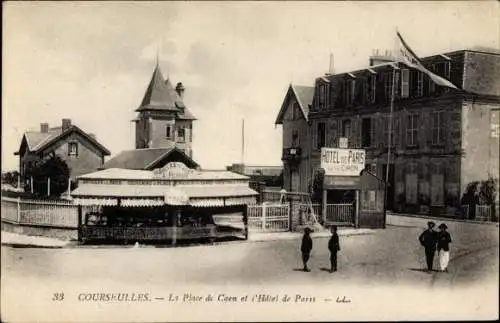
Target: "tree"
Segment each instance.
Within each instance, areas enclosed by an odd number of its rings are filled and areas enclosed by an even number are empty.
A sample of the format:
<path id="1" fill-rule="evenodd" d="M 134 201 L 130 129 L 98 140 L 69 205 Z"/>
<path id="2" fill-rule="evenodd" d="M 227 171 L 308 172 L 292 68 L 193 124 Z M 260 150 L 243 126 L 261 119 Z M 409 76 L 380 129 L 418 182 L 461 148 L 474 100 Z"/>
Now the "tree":
<path id="1" fill-rule="evenodd" d="M 53 155 L 47 159 L 41 160 L 35 163 L 31 168 L 27 170 L 27 176 L 33 178 L 33 190 L 36 195 L 41 196 L 47 196 L 48 190 L 48 180 L 50 177 L 50 196 L 59 196 L 68 189 L 68 182 L 70 174 L 70 171 L 67 163 L 58 156 Z M 30 189 L 28 185 L 27 189 Z"/>
<path id="2" fill-rule="evenodd" d="M 2 183 L 11 185 L 15 187 L 17 187 L 18 181 L 19 172 L 17 171 L 12 171 L 10 172 L 2 173 Z"/>

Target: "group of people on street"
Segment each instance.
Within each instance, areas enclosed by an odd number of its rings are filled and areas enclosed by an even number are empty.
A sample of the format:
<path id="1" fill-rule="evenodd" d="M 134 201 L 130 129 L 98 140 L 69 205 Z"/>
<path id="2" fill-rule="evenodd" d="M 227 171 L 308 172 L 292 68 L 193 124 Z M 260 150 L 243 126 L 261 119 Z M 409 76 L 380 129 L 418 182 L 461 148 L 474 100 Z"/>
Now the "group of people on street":
<path id="1" fill-rule="evenodd" d="M 431 221 L 427 223 L 428 227 L 419 237 L 420 244 L 424 247 L 427 267 L 427 272 L 432 273 L 435 254 L 436 250 L 438 253 L 440 271 L 447 272 L 450 256 L 450 248 L 449 246 L 452 241 L 450 233 L 447 230 L 447 226 L 444 222 L 438 226 L 439 231 L 434 231 L 435 223 Z M 330 252 L 330 273 L 337 271 L 337 254 L 340 249 L 339 237 L 337 231 L 337 226 L 332 226 L 331 231 L 332 234 L 328 243 L 328 248 Z M 304 234 L 302 240 L 301 247 L 303 266 L 303 270 L 308 273 L 310 270 L 307 266 L 313 246 L 313 242 L 310 235 L 312 231 L 309 227 L 304 228 Z"/>
<path id="2" fill-rule="evenodd" d="M 419 237 L 420 244 L 424 247 L 426 259 L 427 267 L 427 272 L 432 272 L 434 259 L 436 250 L 437 250 L 439 257 L 439 263 L 440 271 L 447 272 L 447 269 L 450 257 L 449 244 L 452 242 L 450 233 L 447 230 L 447 225 L 443 223 L 438 226 L 439 231 L 434 231 L 435 223 L 431 221 L 427 223 L 428 227 Z"/>
<path id="3" fill-rule="evenodd" d="M 331 231 L 332 235 L 329 240 L 328 244 L 328 248 L 330 252 L 330 274 L 337 270 L 337 252 L 340 251 L 339 237 L 337 233 L 337 226 L 332 226 Z M 310 235 L 312 231 L 310 228 L 306 227 L 304 230 L 304 234 L 302 240 L 301 248 L 303 265 L 303 270 L 308 273 L 310 270 L 307 265 L 309 260 L 313 245 L 312 239 Z"/>

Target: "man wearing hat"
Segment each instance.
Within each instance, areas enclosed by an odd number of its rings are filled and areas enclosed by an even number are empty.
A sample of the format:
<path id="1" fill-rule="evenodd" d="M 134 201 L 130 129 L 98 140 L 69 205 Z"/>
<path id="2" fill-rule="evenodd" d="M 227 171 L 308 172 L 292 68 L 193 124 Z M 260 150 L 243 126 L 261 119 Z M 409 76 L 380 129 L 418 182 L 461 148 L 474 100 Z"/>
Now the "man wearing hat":
<path id="1" fill-rule="evenodd" d="M 433 264 L 436 247 L 437 242 L 438 238 L 436 230 L 434 232 L 435 223 L 431 221 L 427 223 L 428 227 L 419 237 L 419 240 L 422 246 L 424 247 L 425 251 L 427 267 L 428 272 L 431 272 L 433 268 Z"/>
<path id="2" fill-rule="evenodd" d="M 308 272 L 311 270 L 307 268 L 307 263 L 310 257 L 310 253 L 312 249 L 313 245 L 312 240 L 310 234 L 312 230 L 308 227 L 307 226 L 304 230 L 304 234 L 302 240 L 301 246 L 302 258 L 304 269 L 302 269 L 306 272 Z"/>
<path id="3" fill-rule="evenodd" d="M 330 262 L 331 266 L 330 269 L 330 273 L 332 273 L 337 270 L 337 252 L 340 251 L 339 237 L 337 231 L 337 226 L 333 225 L 335 226 L 332 226 L 331 231 L 332 235 L 328 243 L 328 248 L 330 252 Z"/>
<path id="4" fill-rule="evenodd" d="M 438 239 L 437 246 L 439 258 L 440 270 L 442 271 L 446 271 L 447 273 L 447 268 L 449 261 L 449 243 L 451 243 L 452 242 L 450 233 L 448 231 L 447 233 L 447 228 L 446 224 L 442 223 L 438 227 L 440 230 L 438 234 Z"/>

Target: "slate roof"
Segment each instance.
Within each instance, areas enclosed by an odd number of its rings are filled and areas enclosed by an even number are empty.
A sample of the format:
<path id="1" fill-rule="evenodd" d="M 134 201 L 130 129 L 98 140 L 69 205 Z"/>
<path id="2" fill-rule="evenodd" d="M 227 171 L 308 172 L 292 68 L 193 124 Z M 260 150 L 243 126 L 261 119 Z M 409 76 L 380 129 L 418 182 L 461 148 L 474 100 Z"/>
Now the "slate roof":
<path id="1" fill-rule="evenodd" d="M 309 109 L 309 105 L 311 105 L 313 101 L 314 93 L 314 86 L 306 86 L 296 85 L 290 84 L 290 85 L 277 117 L 275 124 L 281 124 L 283 120 L 282 120 L 285 112 L 288 106 L 289 96 L 293 94 L 297 100 L 300 108 L 305 119 L 308 120 Z"/>
<path id="2" fill-rule="evenodd" d="M 154 148 L 138 149 L 123 151 L 108 161 L 104 165 L 104 169 L 113 168 L 118 168 L 140 170 L 148 170 L 153 169 L 155 165 L 159 163 L 175 152 L 182 154 L 186 164 L 191 168 L 198 167 L 199 165 L 183 152 L 175 147 L 168 148 Z"/>
<path id="3" fill-rule="evenodd" d="M 165 80 L 158 65 L 156 66 L 139 108 L 135 110 L 138 112 L 148 110 L 175 111 L 178 119 L 185 120 L 197 120 L 186 107 L 182 99 L 172 85 L 169 79 Z"/>
<path id="4" fill-rule="evenodd" d="M 101 144 L 94 138 L 75 125 L 71 125 L 70 127 L 63 132 L 62 127 L 58 127 L 50 128 L 47 133 L 43 133 L 38 131 L 28 131 L 24 133 L 20 148 L 22 147 L 24 141 L 26 141 L 29 151 L 33 152 L 37 152 L 42 151 L 71 133 L 76 132 L 82 136 L 105 154 L 103 155 L 110 155 L 110 151 L 105 147 Z M 20 154 L 18 150 L 15 154 L 16 155 Z"/>

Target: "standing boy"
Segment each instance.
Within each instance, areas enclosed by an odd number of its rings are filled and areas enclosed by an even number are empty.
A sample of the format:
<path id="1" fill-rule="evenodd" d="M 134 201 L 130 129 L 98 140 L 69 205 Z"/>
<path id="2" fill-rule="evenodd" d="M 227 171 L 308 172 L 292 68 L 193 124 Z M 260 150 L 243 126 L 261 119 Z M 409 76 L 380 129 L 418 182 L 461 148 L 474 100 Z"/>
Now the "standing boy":
<path id="1" fill-rule="evenodd" d="M 302 254 L 302 258 L 304 269 L 302 269 L 306 272 L 308 272 L 311 270 L 307 268 L 307 263 L 310 257 L 310 255 L 313 245 L 312 240 L 310 236 L 311 229 L 307 227 L 304 230 L 304 234 L 302 239 L 301 250 Z"/>
<path id="2" fill-rule="evenodd" d="M 332 226 L 331 230 L 332 234 L 332 235 L 328 243 L 328 248 L 330 252 L 330 265 L 331 263 L 330 273 L 337 271 L 337 252 L 340 251 L 339 237 L 337 233 L 337 226 Z"/>

